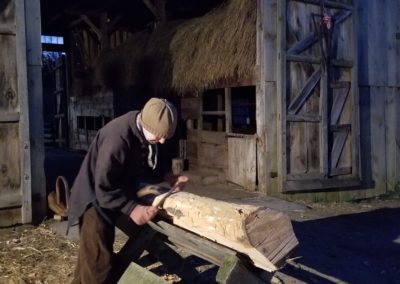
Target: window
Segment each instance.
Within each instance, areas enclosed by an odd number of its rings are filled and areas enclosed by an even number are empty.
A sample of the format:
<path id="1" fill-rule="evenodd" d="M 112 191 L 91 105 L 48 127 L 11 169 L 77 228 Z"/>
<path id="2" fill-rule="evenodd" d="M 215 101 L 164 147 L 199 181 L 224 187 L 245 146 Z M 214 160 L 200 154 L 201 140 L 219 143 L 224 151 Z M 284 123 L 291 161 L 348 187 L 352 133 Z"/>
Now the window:
<path id="1" fill-rule="evenodd" d="M 203 93 L 202 100 L 202 129 L 210 131 L 229 132 L 243 134 L 256 134 L 256 90 L 255 86 L 246 86 L 244 87 L 239 87 L 220 89 L 208 90 Z"/>
<path id="2" fill-rule="evenodd" d="M 64 38 L 59 36 L 55 36 L 43 35 L 41 37 L 41 43 L 50 44 L 63 45 L 64 43 Z"/>
<path id="3" fill-rule="evenodd" d="M 77 119 L 78 129 L 91 130 L 98 130 L 111 120 L 110 117 L 96 116 L 77 116 Z"/>
<path id="4" fill-rule="evenodd" d="M 241 87 L 231 88 L 232 119 L 232 132 L 235 133 L 248 134 L 252 134 L 256 133 L 256 114 L 255 91 L 255 86 L 247 86 L 245 87 Z"/>
<path id="5" fill-rule="evenodd" d="M 216 89 L 214 90 L 208 90 L 203 93 L 203 113 L 202 111 L 203 127 L 202 125 L 203 130 L 216 131 L 225 131 L 226 128 L 225 123 L 225 89 Z"/>

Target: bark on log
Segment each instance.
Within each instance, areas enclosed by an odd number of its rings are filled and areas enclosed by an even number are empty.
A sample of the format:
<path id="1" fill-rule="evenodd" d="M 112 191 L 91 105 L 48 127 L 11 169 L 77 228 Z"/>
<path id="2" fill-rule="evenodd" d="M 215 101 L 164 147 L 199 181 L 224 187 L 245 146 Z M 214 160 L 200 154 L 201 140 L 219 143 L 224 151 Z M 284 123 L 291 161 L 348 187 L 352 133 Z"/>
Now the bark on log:
<path id="1" fill-rule="evenodd" d="M 163 208 L 174 224 L 215 242 L 226 246 L 249 256 L 256 266 L 268 271 L 273 271 L 277 269 L 276 264 L 286 256 L 298 243 L 296 236 L 294 234 L 290 218 L 286 214 L 267 208 L 254 205 L 227 202 L 199 196 L 185 192 L 178 192 L 172 194 L 163 200 Z M 154 199 L 153 205 L 159 204 L 159 200 L 164 198 L 162 194 Z"/>

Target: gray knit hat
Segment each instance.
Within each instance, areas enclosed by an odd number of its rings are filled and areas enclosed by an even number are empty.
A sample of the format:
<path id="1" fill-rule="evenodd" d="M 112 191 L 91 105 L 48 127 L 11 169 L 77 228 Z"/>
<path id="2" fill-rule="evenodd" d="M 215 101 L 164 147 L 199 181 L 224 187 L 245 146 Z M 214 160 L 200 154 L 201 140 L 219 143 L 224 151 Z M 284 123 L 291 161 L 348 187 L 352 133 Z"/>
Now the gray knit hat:
<path id="1" fill-rule="evenodd" d="M 176 128 L 177 122 L 177 110 L 170 102 L 165 99 L 155 98 L 151 98 L 144 106 L 141 112 L 141 122 L 142 126 L 151 133 L 158 137 L 167 139 L 173 136 Z"/>

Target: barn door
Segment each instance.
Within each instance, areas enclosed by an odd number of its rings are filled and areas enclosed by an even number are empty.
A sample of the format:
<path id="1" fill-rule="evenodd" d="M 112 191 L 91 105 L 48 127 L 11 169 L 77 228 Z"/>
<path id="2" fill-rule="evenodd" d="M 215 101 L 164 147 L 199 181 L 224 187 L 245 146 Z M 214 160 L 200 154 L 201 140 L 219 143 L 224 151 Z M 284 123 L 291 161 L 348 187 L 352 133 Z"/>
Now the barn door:
<path id="1" fill-rule="evenodd" d="M 18 223 L 31 222 L 31 198 L 30 155 L 27 82 L 26 63 L 26 52 L 24 10 L 24 0 L 5 0 L 0 2 L 0 226 L 9 226 Z"/>
<path id="2" fill-rule="evenodd" d="M 227 139 L 228 145 L 228 165 L 227 180 L 243 187 L 244 189 L 254 191 L 256 187 L 257 170 L 256 149 L 256 139 L 254 135 L 229 134 Z"/>
<path id="3" fill-rule="evenodd" d="M 353 186 L 359 184 L 359 152 L 358 89 L 356 75 L 356 39 L 354 27 L 354 9 L 352 0 L 340 1 L 278 1 L 281 20 L 278 33 L 280 40 L 278 64 L 280 69 L 278 73 L 278 92 L 280 107 L 280 134 L 279 141 L 281 157 L 280 162 L 282 187 L 284 191 L 317 190 L 328 188 L 340 188 Z"/>

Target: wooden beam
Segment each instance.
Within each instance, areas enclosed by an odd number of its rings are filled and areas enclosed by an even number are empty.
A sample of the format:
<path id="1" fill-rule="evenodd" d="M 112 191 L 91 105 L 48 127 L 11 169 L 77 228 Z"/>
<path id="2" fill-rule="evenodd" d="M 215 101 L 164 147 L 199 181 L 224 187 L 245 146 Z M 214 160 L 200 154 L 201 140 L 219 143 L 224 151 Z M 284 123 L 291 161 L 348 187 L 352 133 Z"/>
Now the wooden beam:
<path id="1" fill-rule="evenodd" d="M 302 114 L 290 115 L 291 114 L 287 115 L 287 121 L 290 122 L 308 122 L 317 123 L 321 122 L 321 115 L 317 114 Z"/>
<path id="2" fill-rule="evenodd" d="M 325 7 L 330 8 L 342 9 L 346 9 L 351 11 L 353 10 L 353 6 L 345 4 L 346 3 L 341 3 L 334 1 L 325 0 L 324 3 Z M 291 1 L 298 2 L 302 2 L 307 4 L 311 4 L 315 5 L 320 6 L 321 2 L 320 0 L 289 0 Z"/>
<path id="3" fill-rule="evenodd" d="M 265 281 L 256 276 L 250 271 L 245 267 L 238 257 L 229 255 L 225 257 L 223 262 L 219 269 L 216 277 L 216 281 L 222 284 L 241 283 L 245 283 L 260 284 L 265 283 Z"/>
<path id="4" fill-rule="evenodd" d="M 336 168 L 339 161 L 340 157 L 345 145 L 345 143 L 349 133 L 348 131 L 342 131 L 337 133 L 335 138 L 333 142 L 332 150 L 331 155 L 331 168 Z"/>
<path id="5" fill-rule="evenodd" d="M 299 62 L 303 62 L 311 64 L 320 64 L 322 59 L 321 58 L 321 57 L 310 56 L 293 54 L 289 54 L 287 55 L 287 59 L 288 61 Z M 331 65 L 334 67 L 351 68 L 355 65 L 353 60 L 331 59 Z"/>
<path id="6" fill-rule="evenodd" d="M 221 266 L 223 262 L 223 258 L 227 255 L 236 255 L 235 251 L 211 241 L 173 225 L 168 223 L 165 221 L 160 220 L 158 221 L 152 221 L 148 223 L 151 228 L 160 233 L 168 237 L 169 240 L 174 244 L 183 248 L 189 252 L 216 265 Z"/>
<path id="7" fill-rule="evenodd" d="M 15 112 L 3 113 L 1 111 L 0 116 L 0 123 L 6 123 L 19 122 L 20 118 L 20 114 L 19 112 Z"/>
<path id="8" fill-rule="evenodd" d="M 156 18 L 158 17 L 156 8 L 154 4 L 149 0 L 142 0 L 143 2 L 150 11 L 154 16 Z"/>
<path id="9" fill-rule="evenodd" d="M 232 111 L 231 92 L 231 88 L 225 88 L 225 125 L 226 127 L 225 132 L 228 133 L 232 131 Z"/>
<path id="10" fill-rule="evenodd" d="M 0 23 L 0 35 L 15 35 L 16 33 L 16 27 L 15 25 Z"/>
<path id="11" fill-rule="evenodd" d="M 170 195 L 164 200 L 163 207 L 166 213 L 172 220 L 173 224 L 197 234 L 246 255 L 253 261 L 254 265 L 268 271 L 276 271 L 275 264 L 285 257 L 298 243 L 293 231 L 290 219 L 286 214 L 256 205 L 238 203 L 226 202 L 196 195 L 185 192 L 179 192 Z M 159 204 L 159 200 L 165 198 L 162 194 L 154 199 L 153 204 Z"/>
<path id="12" fill-rule="evenodd" d="M 290 181 L 286 181 L 284 185 L 284 191 L 287 192 L 301 192 L 301 191 L 305 192 L 311 191 L 317 189 L 321 190 L 328 189 L 332 189 L 336 188 L 342 191 L 348 188 L 359 186 L 362 184 L 359 178 L 344 178 L 342 179 L 324 179 L 304 180 Z"/>
<path id="13" fill-rule="evenodd" d="M 96 35 L 98 41 L 101 42 L 102 40 L 102 34 L 100 29 L 96 27 L 96 25 L 85 15 L 81 15 L 80 17 L 82 21 L 86 23 L 89 27 L 92 32 Z"/>
<path id="14" fill-rule="evenodd" d="M 290 104 L 288 108 L 289 115 L 290 114 L 297 114 L 308 98 L 311 96 L 312 92 L 319 81 L 320 81 L 322 72 L 321 68 L 318 69 L 314 71 L 314 72 L 307 81 L 299 93 L 293 100 Z"/>
<path id="15" fill-rule="evenodd" d="M 287 50 L 288 55 L 297 55 L 299 54 L 313 45 L 320 38 L 320 34 L 318 30 L 311 33 L 303 39 L 298 42 L 291 47 Z M 333 16 L 333 21 L 335 25 L 339 24 L 349 17 L 352 13 L 353 12 L 344 10 L 339 12 Z M 319 2 L 321 1 L 317 1 L 315 2 Z"/>

